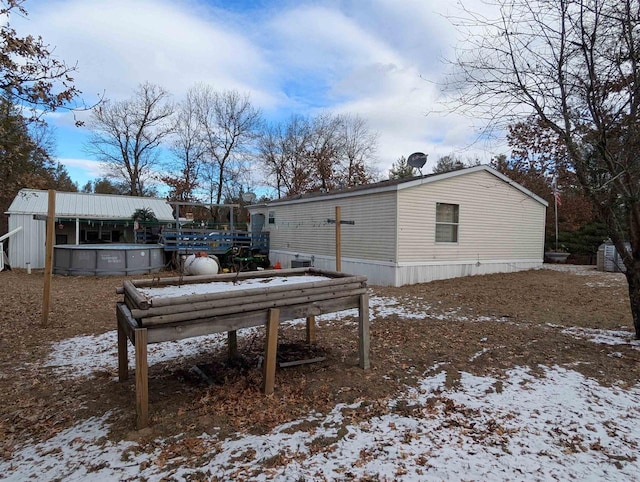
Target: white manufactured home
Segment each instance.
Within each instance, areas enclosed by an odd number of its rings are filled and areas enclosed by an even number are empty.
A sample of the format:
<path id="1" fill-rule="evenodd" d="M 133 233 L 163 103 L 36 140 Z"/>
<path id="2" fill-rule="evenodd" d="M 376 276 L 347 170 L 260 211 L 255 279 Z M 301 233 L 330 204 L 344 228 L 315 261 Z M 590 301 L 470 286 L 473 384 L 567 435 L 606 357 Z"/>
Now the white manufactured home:
<path id="1" fill-rule="evenodd" d="M 61 192 L 56 192 L 55 207 L 56 245 L 71 244 L 130 243 L 136 242 L 132 214 L 139 209 L 149 209 L 160 222 L 170 222 L 174 220 L 172 207 L 163 199 L 113 195 Z M 8 223 L 9 232 L 22 228 L 9 239 L 9 261 L 12 267 L 23 268 L 30 267 L 36 269 L 44 267 L 45 257 L 45 239 L 46 223 L 45 218 L 48 208 L 48 192 L 43 190 L 21 189 L 5 214 L 9 216 Z"/>
<path id="2" fill-rule="evenodd" d="M 339 206 L 342 220 L 340 242 L 342 272 L 367 275 L 370 284 L 385 286 L 398 286 L 468 275 L 518 271 L 540 267 L 543 263 L 545 227 L 546 201 L 492 168 L 483 165 L 456 171 L 401 180 L 387 181 L 343 190 L 297 196 L 249 207 L 253 232 L 266 231 L 270 236 L 270 259 L 272 263 L 279 262 L 285 268 L 304 260 L 321 269 L 336 269 L 335 212 Z"/>

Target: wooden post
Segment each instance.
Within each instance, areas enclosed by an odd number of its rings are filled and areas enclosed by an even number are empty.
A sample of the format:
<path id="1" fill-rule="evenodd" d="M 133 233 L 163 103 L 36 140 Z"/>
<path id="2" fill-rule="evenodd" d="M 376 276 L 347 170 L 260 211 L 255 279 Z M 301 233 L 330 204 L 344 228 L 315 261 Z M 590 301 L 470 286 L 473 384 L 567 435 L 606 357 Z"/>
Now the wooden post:
<path id="1" fill-rule="evenodd" d="M 148 373 L 147 350 L 147 328 L 135 329 L 135 333 L 134 337 L 135 341 L 136 375 L 136 410 L 137 414 L 136 425 L 138 430 L 148 426 L 148 416 L 149 412 L 148 407 L 149 403 L 148 396 Z"/>
<path id="2" fill-rule="evenodd" d="M 122 327 L 118 321 L 117 335 L 118 337 L 118 373 L 119 381 L 122 382 L 128 380 L 128 358 L 127 347 L 128 339 L 125 331 Z"/>
<path id="3" fill-rule="evenodd" d="M 237 358 L 238 354 L 237 335 L 237 330 L 233 330 L 228 332 L 228 358 L 230 359 Z"/>
<path id="4" fill-rule="evenodd" d="M 308 344 L 316 343 L 316 330 L 315 317 L 316 316 L 312 315 L 306 318 L 306 340 Z"/>
<path id="5" fill-rule="evenodd" d="M 364 369 L 369 369 L 370 367 L 369 357 L 370 345 L 369 309 L 369 298 L 367 293 L 360 295 L 359 306 L 359 361 L 360 367 Z"/>
<path id="6" fill-rule="evenodd" d="M 335 226 L 336 224 L 335 233 L 335 245 L 336 267 L 336 271 L 339 272 L 341 271 L 341 210 L 340 206 L 335 206 Z"/>
<path id="7" fill-rule="evenodd" d="M 270 309 L 266 326 L 266 339 L 265 352 L 264 375 L 264 393 L 267 395 L 271 395 L 274 391 L 276 360 L 278 337 L 278 327 L 280 315 L 280 310 L 276 308 L 274 309 Z"/>
<path id="8" fill-rule="evenodd" d="M 50 308 L 51 280 L 52 276 L 53 254 L 53 249 L 55 238 L 55 190 L 48 189 L 48 211 L 46 223 L 45 259 L 44 284 L 43 295 L 42 318 L 42 325 L 47 327 Z"/>

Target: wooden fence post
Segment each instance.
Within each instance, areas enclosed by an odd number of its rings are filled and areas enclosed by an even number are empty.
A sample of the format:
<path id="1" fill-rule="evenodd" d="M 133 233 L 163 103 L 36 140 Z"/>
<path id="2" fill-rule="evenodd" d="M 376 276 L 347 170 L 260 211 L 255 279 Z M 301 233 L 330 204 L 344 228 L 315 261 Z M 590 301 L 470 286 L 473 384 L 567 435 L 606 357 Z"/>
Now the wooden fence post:
<path id="1" fill-rule="evenodd" d="M 44 283 L 43 294 L 42 319 L 42 326 L 47 326 L 48 322 L 50 307 L 51 280 L 52 276 L 53 254 L 53 249 L 55 238 L 55 200 L 56 194 L 55 190 L 48 189 L 48 210 L 46 224 L 45 259 Z"/>

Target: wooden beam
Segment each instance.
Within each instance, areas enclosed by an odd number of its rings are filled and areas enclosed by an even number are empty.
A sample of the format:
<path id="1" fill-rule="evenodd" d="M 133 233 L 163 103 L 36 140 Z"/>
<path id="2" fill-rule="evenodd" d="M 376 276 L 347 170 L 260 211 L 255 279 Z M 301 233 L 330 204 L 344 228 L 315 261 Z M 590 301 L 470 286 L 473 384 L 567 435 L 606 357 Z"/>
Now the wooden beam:
<path id="1" fill-rule="evenodd" d="M 281 277 L 292 277 L 297 275 L 302 276 L 306 275 L 313 269 L 309 267 L 302 267 L 283 270 L 270 270 L 234 273 L 226 273 L 211 275 L 199 275 L 184 277 L 175 276 L 157 279 L 139 279 L 131 281 L 133 285 L 139 288 L 148 287 L 158 287 L 168 285 L 183 285 L 201 283 L 222 281 L 220 282 L 239 280 L 261 278 L 267 278 L 276 276 Z"/>
<path id="2" fill-rule="evenodd" d="M 133 344 L 135 343 L 134 336 L 134 332 L 139 326 L 136 321 L 136 320 L 131 317 L 131 313 L 129 309 L 125 303 L 116 303 L 116 312 L 118 324 L 121 327 L 128 338 Z"/>
<path id="3" fill-rule="evenodd" d="M 148 426 L 149 407 L 148 390 L 148 372 L 147 349 L 147 329 L 140 328 L 135 330 L 136 383 L 136 411 L 137 415 L 136 422 L 137 429 L 139 430 Z"/>
<path id="4" fill-rule="evenodd" d="M 50 300 L 53 260 L 53 248 L 55 240 L 55 198 L 56 194 L 55 190 L 48 189 L 48 211 L 46 225 L 45 256 L 44 284 L 43 295 L 42 318 L 42 325 L 47 327 L 50 308 Z"/>
<path id="5" fill-rule="evenodd" d="M 236 330 L 232 330 L 227 332 L 228 338 L 228 358 L 233 359 L 238 357 L 238 351 L 237 332 Z"/>
<path id="6" fill-rule="evenodd" d="M 280 310 L 278 309 L 270 309 L 267 321 L 266 328 L 265 362 L 264 365 L 264 392 L 267 396 L 273 394 L 274 390 L 276 364 L 276 360 L 278 339 L 278 329 Z"/>
<path id="7" fill-rule="evenodd" d="M 264 325 L 268 319 L 269 309 L 257 311 L 225 315 L 165 325 L 160 325 L 149 327 L 148 344 L 177 340 L 214 333 L 218 333 L 256 326 Z M 359 294 L 348 297 L 333 299 L 293 306 L 284 306 L 279 308 L 281 321 L 307 317 L 313 315 L 317 316 L 323 314 L 359 307 Z"/>
<path id="8" fill-rule="evenodd" d="M 289 297 L 278 297 L 256 301 L 252 298 L 246 298 L 243 303 L 239 300 L 231 306 L 218 306 L 214 303 L 208 308 L 198 309 L 192 304 L 173 305 L 180 310 L 169 310 L 164 313 L 159 310 L 153 312 L 158 314 L 147 313 L 143 310 L 131 309 L 132 315 L 140 320 L 142 326 L 151 326 L 223 315 L 227 314 L 249 312 L 262 309 L 300 304 L 360 294 L 367 290 L 359 284 L 355 284 L 319 291 L 309 291 L 310 294 L 302 295 L 295 291 L 291 292 Z"/>
<path id="9" fill-rule="evenodd" d="M 150 305 L 149 301 L 135 286 L 131 281 L 125 280 L 123 283 L 123 287 L 125 295 L 129 297 L 135 304 L 137 308 L 142 309 L 148 309 Z"/>
<path id="10" fill-rule="evenodd" d="M 306 340 L 307 344 L 311 344 L 316 342 L 316 328 L 315 317 L 316 316 L 312 315 L 306 318 Z"/>
<path id="11" fill-rule="evenodd" d="M 124 328 L 122 327 L 120 322 L 118 321 L 117 331 L 118 347 L 118 374 L 119 382 L 125 382 L 128 378 L 128 341 L 127 334 Z"/>
<path id="12" fill-rule="evenodd" d="M 296 283 L 295 276 L 287 278 L 288 283 L 276 286 L 263 287 L 252 285 L 252 288 L 236 290 L 224 290 L 216 292 L 188 295 L 180 295 L 169 297 L 159 297 L 148 300 L 138 291 L 138 295 L 148 302 L 151 307 L 163 307 L 177 304 L 194 303 L 206 301 L 237 299 L 241 300 L 251 296 L 263 294 L 269 294 L 303 288 L 307 289 L 330 286 L 348 283 L 357 282 L 365 283 L 367 277 L 359 276 L 343 276 L 336 279 L 329 279 Z M 127 280 L 123 284 L 126 290 L 126 286 Z M 232 281 L 232 279 L 227 279 L 223 281 Z M 212 282 L 221 280 L 208 280 Z M 134 287 L 139 287 L 131 282 Z M 150 307 L 145 308 L 141 306 L 142 310 Z"/>
<path id="13" fill-rule="evenodd" d="M 229 297 L 195 302 L 185 301 L 181 298 L 174 298 L 174 304 L 162 306 L 157 306 L 154 301 L 154 306 L 147 309 L 130 308 L 134 318 L 146 318 L 155 316 L 214 309 L 237 306 L 246 304 L 279 300 L 319 294 L 335 291 L 346 291 L 364 287 L 364 283 L 360 281 L 354 281 L 350 277 L 334 280 L 327 280 L 327 282 L 303 284 L 301 288 L 294 288 L 294 286 L 278 286 L 279 290 L 259 291 L 254 294 L 237 297 Z"/>
<path id="14" fill-rule="evenodd" d="M 359 363 L 361 368 L 366 369 L 370 368 L 369 356 L 370 346 L 369 306 L 369 299 L 368 292 L 359 296 L 359 328 L 358 332 L 359 338 Z"/>

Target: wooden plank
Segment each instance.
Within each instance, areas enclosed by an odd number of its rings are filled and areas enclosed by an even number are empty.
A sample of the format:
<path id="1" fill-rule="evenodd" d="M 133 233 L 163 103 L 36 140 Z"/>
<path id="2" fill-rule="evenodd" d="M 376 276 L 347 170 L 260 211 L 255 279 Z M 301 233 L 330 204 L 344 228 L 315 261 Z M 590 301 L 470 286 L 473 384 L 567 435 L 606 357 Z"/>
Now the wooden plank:
<path id="1" fill-rule="evenodd" d="M 135 330 L 135 347 L 136 369 L 136 414 L 137 412 L 136 423 L 137 429 L 139 430 L 148 426 L 149 411 L 148 375 L 147 346 L 147 329 L 143 328 L 139 328 Z"/>
<path id="2" fill-rule="evenodd" d="M 237 330 L 232 330 L 228 332 L 228 358 L 230 359 L 237 358 L 238 356 Z"/>
<path id="3" fill-rule="evenodd" d="M 309 345 L 316 342 L 316 328 L 315 317 L 316 316 L 312 315 L 306 318 L 306 341 Z"/>
<path id="4" fill-rule="evenodd" d="M 225 282 L 232 281 L 236 279 L 241 280 L 256 278 L 299 276 L 307 274 L 310 268 L 305 267 L 301 268 L 295 268 L 283 270 L 267 270 L 259 271 L 226 273 L 211 275 L 201 275 L 178 277 L 170 277 L 151 279 L 144 279 L 130 280 L 135 287 L 139 288 L 158 287 L 174 285 L 184 285 L 211 282 Z"/>
<path id="5" fill-rule="evenodd" d="M 270 309 L 267 321 L 266 328 L 265 358 L 264 369 L 264 392 L 267 396 L 273 394 L 274 390 L 276 363 L 278 336 L 279 314 L 280 314 L 278 309 Z"/>
<path id="6" fill-rule="evenodd" d="M 55 234 L 55 190 L 48 189 L 48 208 L 46 225 L 45 246 L 45 259 L 44 282 L 43 293 L 42 316 L 42 325 L 47 326 L 49 317 L 50 307 L 50 299 L 52 275 L 53 263 L 53 257 Z"/>
<path id="7" fill-rule="evenodd" d="M 253 303 L 257 303 L 265 301 L 296 297 L 329 292 L 339 289 L 346 290 L 350 290 L 365 287 L 361 282 L 352 282 L 347 278 L 334 283 L 321 286 L 292 289 L 284 289 L 276 291 L 265 291 L 252 296 L 245 296 L 241 299 L 242 304 Z M 240 300 L 236 298 L 223 298 L 218 300 L 176 304 L 165 306 L 154 306 L 145 310 L 139 310 L 135 308 L 131 308 L 131 313 L 134 318 L 147 318 L 153 316 L 167 315 L 192 311 L 206 310 L 228 306 L 237 306 Z"/>
<path id="8" fill-rule="evenodd" d="M 353 295 L 298 305 L 286 306 L 280 308 L 280 317 L 281 321 L 285 321 L 300 318 L 305 318 L 313 315 L 316 316 L 327 313 L 331 313 L 358 307 L 359 295 Z"/>
<path id="9" fill-rule="evenodd" d="M 184 304 L 218 300 L 234 298 L 239 299 L 246 298 L 265 293 L 274 293 L 293 289 L 312 288 L 316 288 L 334 285 L 341 285 L 347 282 L 348 277 L 311 282 L 295 283 L 295 277 L 289 277 L 292 281 L 291 284 L 267 287 L 259 287 L 237 290 L 226 290 L 210 293 L 187 295 L 178 295 L 171 297 L 160 297 L 151 299 L 149 302 L 153 307 L 159 307 L 180 304 Z M 364 281 L 358 279 L 358 277 L 353 277 L 353 282 Z M 293 287 L 297 284 L 297 288 Z"/>
<path id="10" fill-rule="evenodd" d="M 370 350 L 370 335 L 369 312 L 369 297 L 367 292 L 359 297 L 359 328 L 358 332 L 359 340 L 359 363 L 361 368 L 366 369 L 370 368 L 369 354 Z"/>
<path id="11" fill-rule="evenodd" d="M 122 327 L 120 322 L 118 321 L 117 325 L 118 349 L 118 377 L 120 382 L 125 382 L 128 378 L 128 343 L 127 334 L 124 328 Z"/>
<path id="12" fill-rule="evenodd" d="M 189 312 L 201 311 L 229 307 L 229 312 L 235 312 L 234 308 L 241 305 L 295 298 L 326 293 L 331 293 L 340 290 L 348 291 L 360 288 L 365 288 L 362 284 L 357 282 L 353 283 L 346 279 L 341 281 L 342 284 L 330 284 L 317 287 L 312 287 L 293 289 L 284 289 L 276 291 L 265 291 L 252 296 L 244 296 L 240 298 L 224 298 L 210 301 L 183 303 L 159 307 L 155 306 L 145 310 L 140 310 L 131 308 L 133 318 L 143 318 Z M 124 300 L 127 301 L 126 295 Z M 131 307 L 129 303 L 126 304 Z"/>
<path id="13" fill-rule="evenodd" d="M 215 333 L 219 333 L 257 326 L 265 325 L 268 314 L 268 310 L 263 310 L 259 312 L 221 316 L 189 322 L 185 322 L 169 325 L 161 325 L 149 328 L 148 343 L 157 343 L 165 341 L 172 341 Z"/>
<path id="14" fill-rule="evenodd" d="M 265 324 L 268 317 L 268 309 L 246 313 L 225 315 L 186 322 L 149 327 L 148 344 L 166 341 L 173 341 L 187 338 L 257 326 Z M 354 296 L 292 306 L 280 307 L 280 320 L 285 321 L 298 318 L 303 318 L 313 315 L 317 315 L 355 308 L 359 306 L 359 295 Z"/>
<path id="15" fill-rule="evenodd" d="M 132 344 L 135 344 L 134 331 L 139 327 L 135 319 L 132 318 L 129 310 L 127 306 L 123 303 L 116 303 L 116 312 L 118 324 L 124 331 L 127 337 L 128 337 Z"/>
<path id="16" fill-rule="evenodd" d="M 366 283 L 367 279 L 366 275 L 358 275 L 330 270 L 324 269 L 320 269 L 313 267 L 308 268 L 309 274 L 314 274 L 321 275 L 334 278 L 352 278 L 356 281 L 360 281 L 361 282 Z"/>
<path id="17" fill-rule="evenodd" d="M 355 289 L 344 291 L 339 290 L 333 291 L 329 291 L 315 295 L 311 295 L 292 298 L 277 299 L 258 303 L 248 303 L 225 307 L 206 310 L 190 311 L 184 311 L 179 313 L 147 317 L 139 319 L 141 325 L 147 327 L 213 317 L 229 314 L 244 313 L 271 308 L 277 308 L 292 305 L 302 304 L 356 295 L 366 292 L 366 288 L 360 287 Z"/>
<path id="18" fill-rule="evenodd" d="M 298 360 L 287 362 L 280 362 L 278 365 L 282 368 L 301 365 L 304 364 L 308 364 L 320 362 L 326 360 L 326 357 L 318 357 L 310 359 Z"/>

